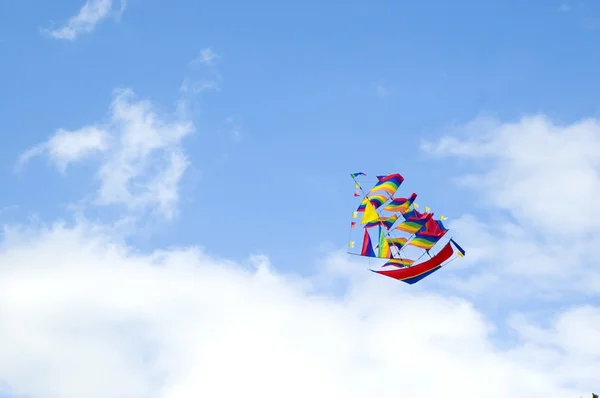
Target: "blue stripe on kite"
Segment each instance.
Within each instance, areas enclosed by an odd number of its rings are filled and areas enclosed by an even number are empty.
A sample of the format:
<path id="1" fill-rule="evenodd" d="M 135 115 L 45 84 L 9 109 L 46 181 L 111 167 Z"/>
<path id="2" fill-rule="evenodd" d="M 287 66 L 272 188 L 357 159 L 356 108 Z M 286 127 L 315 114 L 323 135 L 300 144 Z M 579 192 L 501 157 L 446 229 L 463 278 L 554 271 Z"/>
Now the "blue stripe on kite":
<path id="1" fill-rule="evenodd" d="M 413 284 L 423 279 L 441 268 L 441 265 L 437 267 L 425 272 L 410 278 L 403 279 L 399 279 L 402 281 L 408 284 Z"/>

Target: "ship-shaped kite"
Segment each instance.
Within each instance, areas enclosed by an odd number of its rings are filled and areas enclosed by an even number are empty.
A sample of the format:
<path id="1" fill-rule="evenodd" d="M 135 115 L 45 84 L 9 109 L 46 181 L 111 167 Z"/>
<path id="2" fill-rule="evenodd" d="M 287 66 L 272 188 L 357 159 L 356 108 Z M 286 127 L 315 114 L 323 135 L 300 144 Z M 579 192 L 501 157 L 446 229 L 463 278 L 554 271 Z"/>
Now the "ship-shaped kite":
<path id="1" fill-rule="evenodd" d="M 387 260 L 379 270 L 370 270 L 412 285 L 435 272 L 458 256 L 464 257 L 465 251 L 451 238 L 436 252 L 432 249 L 446 236 L 448 229 L 443 225 L 444 215 L 437 219 L 427 206 L 422 213 L 416 209 L 420 206 L 415 203 L 418 194 L 414 193 L 406 198 L 393 196 L 405 179 L 397 173 L 377 177 L 375 185 L 368 191 L 364 190 L 358 178 L 367 174 L 361 172 L 351 174 L 355 184 L 354 196 L 360 198 L 361 202 L 353 213 L 352 230 L 356 231 L 358 226 L 363 228 L 360 252 L 347 252 L 350 254 Z M 348 247 L 358 249 L 355 241 L 351 241 Z M 357 226 L 357 220 L 362 212 L 361 221 Z"/>

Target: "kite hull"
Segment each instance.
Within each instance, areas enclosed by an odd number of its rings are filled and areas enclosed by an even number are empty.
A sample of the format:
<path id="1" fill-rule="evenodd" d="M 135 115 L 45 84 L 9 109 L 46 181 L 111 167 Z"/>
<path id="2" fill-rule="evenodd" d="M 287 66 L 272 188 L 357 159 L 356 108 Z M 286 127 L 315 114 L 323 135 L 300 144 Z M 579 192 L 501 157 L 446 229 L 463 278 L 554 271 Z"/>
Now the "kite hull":
<path id="1" fill-rule="evenodd" d="M 428 276 L 441 268 L 442 264 L 454 254 L 454 249 L 449 241 L 436 255 L 426 261 L 410 267 L 391 270 L 371 270 L 374 272 L 409 284 L 413 284 Z"/>

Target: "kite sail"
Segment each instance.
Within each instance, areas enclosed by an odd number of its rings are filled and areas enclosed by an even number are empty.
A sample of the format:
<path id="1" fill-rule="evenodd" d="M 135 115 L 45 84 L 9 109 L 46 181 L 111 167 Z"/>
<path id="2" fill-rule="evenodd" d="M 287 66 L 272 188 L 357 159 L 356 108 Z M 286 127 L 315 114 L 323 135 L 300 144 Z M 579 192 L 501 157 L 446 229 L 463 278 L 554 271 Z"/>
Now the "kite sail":
<path id="1" fill-rule="evenodd" d="M 351 254 L 376 259 L 386 259 L 379 270 L 369 269 L 373 272 L 411 284 L 415 283 L 430 275 L 457 257 L 455 256 L 464 257 L 465 251 L 451 237 L 436 254 L 432 254 L 434 247 L 446 236 L 449 231 L 443 223 L 446 217 L 434 218 L 434 213 L 426 206 L 423 212 L 418 211 L 417 194 L 413 193 L 407 197 L 394 196 L 405 179 L 397 173 L 379 176 L 373 187 L 365 191 L 358 177 L 367 175 L 361 172 L 351 174 L 355 184 L 354 196 L 360 198 L 360 202 L 353 213 L 351 224 L 351 237 L 349 248 L 358 248 L 352 234 L 361 226 L 363 230 L 358 237 L 362 239 L 359 252 L 347 252 Z M 419 261 L 426 255 L 425 260 Z"/>

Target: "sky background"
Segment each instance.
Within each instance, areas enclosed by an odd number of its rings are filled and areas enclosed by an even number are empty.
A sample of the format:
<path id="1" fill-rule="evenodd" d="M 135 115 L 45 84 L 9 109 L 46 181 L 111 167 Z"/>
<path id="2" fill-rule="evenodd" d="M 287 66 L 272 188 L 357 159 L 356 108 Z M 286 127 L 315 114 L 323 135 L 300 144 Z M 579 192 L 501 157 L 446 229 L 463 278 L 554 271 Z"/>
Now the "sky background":
<path id="1" fill-rule="evenodd" d="M 600 3 L 589 1 L 434 1 L 405 4 L 395 1 L 214 2 L 135 0 L 69 0 L 50 2 L 0 1 L 0 47 L 1 51 L 0 220 L 3 224 L 0 259 L 0 397 L 139 397 L 236 396 L 236 386 L 265 397 L 286 396 L 392 397 L 441 394 L 451 397 L 574 397 L 600 390 L 600 265 L 594 252 L 600 243 L 600 124 L 599 120 Z M 406 177 L 398 195 L 420 194 L 417 202 L 442 215 L 468 256 L 412 287 L 365 271 L 365 261 L 345 255 L 350 217 L 356 205 L 350 173 L 361 171 L 372 176 L 396 172 Z M 238 384 L 223 386 L 224 374 L 239 369 Z M 306 386 L 290 386 L 294 371 L 305 373 Z M 377 382 L 383 373 L 399 380 Z M 265 379 L 284 370 L 278 382 Z"/>

